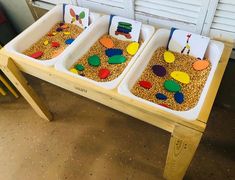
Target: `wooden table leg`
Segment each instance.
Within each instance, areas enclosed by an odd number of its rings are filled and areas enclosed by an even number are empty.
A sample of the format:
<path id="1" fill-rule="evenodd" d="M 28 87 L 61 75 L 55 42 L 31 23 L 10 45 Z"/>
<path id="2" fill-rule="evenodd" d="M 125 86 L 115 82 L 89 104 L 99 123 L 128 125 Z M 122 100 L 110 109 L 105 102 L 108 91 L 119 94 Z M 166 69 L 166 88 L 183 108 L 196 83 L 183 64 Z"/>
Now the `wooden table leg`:
<path id="1" fill-rule="evenodd" d="M 49 121 L 52 120 L 52 116 L 50 112 L 49 112 L 47 108 L 42 102 L 23 76 L 22 74 L 14 63 L 12 59 L 6 56 L 2 55 L 0 55 L 0 68 L 12 83 L 18 90 L 22 95 L 28 102 L 32 107 L 38 114 L 38 115 L 44 119 L 49 120 Z"/>
<path id="2" fill-rule="evenodd" d="M 187 127 L 183 126 L 176 125 L 171 137 L 168 151 L 166 163 L 164 171 L 164 178 L 171 180 L 178 180 L 183 179 L 183 178 L 190 163 L 193 157 L 201 139 L 202 135 L 202 133 L 200 132 Z"/>
<path id="3" fill-rule="evenodd" d="M 17 99 L 19 97 L 17 93 L 16 92 L 6 80 L 1 74 L 0 76 L 0 80 L 7 88 Z"/>
<path id="4" fill-rule="evenodd" d="M 6 93 L 0 86 L 0 94 L 4 96 L 6 95 Z"/>

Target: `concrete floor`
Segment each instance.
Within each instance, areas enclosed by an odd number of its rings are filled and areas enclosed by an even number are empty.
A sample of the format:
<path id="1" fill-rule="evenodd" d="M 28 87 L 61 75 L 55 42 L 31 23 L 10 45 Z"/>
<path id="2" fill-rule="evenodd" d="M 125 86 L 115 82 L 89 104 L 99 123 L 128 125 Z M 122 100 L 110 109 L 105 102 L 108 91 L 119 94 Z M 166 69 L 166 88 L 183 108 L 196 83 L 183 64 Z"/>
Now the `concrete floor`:
<path id="1" fill-rule="evenodd" d="M 27 75 L 28 80 L 40 95 L 46 102 L 54 115 L 54 121 L 49 123 L 39 118 L 23 98 L 16 100 L 12 96 L 0 97 L 0 180 L 40 180 L 45 179 L 49 180 L 72 179 L 87 180 L 91 179 L 104 180 L 128 180 L 126 179 L 143 180 L 162 179 L 162 174 L 170 136 L 167 132 L 133 118 L 92 101 Z M 231 61 L 225 75 L 210 117 L 207 129 L 204 135 L 194 158 L 189 168 L 185 177 L 186 180 L 201 180 L 205 179 L 222 180 L 230 180 L 235 179 L 235 158 L 234 154 L 235 150 L 235 83 L 234 79 L 235 75 L 235 62 Z"/>

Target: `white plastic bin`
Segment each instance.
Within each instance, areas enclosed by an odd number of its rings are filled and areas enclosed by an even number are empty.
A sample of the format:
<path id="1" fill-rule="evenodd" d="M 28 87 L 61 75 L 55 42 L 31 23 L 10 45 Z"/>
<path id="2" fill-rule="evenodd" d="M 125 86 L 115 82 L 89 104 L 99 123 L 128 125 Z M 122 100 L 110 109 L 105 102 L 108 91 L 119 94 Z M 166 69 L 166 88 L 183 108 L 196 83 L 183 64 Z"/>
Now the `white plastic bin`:
<path id="1" fill-rule="evenodd" d="M 159 29 L 155 34 L 135 63 L 130 70 L 121 83 L 118 88 L 118 92 L 123 95 L 132 98 L 141 102 L 160 109 L 178 116 L 183 118 L 186 120 L 191 121 L 196 120 L 199 114 L 205 99 L 207 93 L 214 75 L 216 69 L 219 61 L 223 52 L 224 44 L 220 42 L 211 40 L 208 47 L 206 52 L 205 57 L 210 59 L 212 66 L 211 70 L 208 77 L 198 102 L 195 107 L 187 111 L 180 111 L 172 110 L 141 98 L 134 95 L 130 91 L 134 85 L 138 80 L 148 64 L 154 52 L 160 47 L 166 47 L 170 33 L 170 31 L 165 29 Z"/>
<path id="2" fill-rule="evenodd" d="M 53 66 L 58 59 L 60 59 L 60 58 L 62 54 L 66 54 L 69 50 L 70 47 L 74 45 L 77 41 L 79 41 L 80 37 L 84 36 L 87 30 L 88 30 L 93 27 L 90 26 L 81 33 L 71 45 L 64 50 L 61 54 L 54 58 L 47 60 L 37 60 L 26 55 L 22 54 L 22 52 L 38 41 L 41 38 L 57 23 L 61 21 L 63 21 L 63 5 L 61 4 L 56 6 L 43 16 L 24 31 L 11 41 L 4 47 L 6 50 L 16 54 L 22 57 L 27 61 L 31 61 L 47 66 Z M 101 15 L 94 13 L 90 12 L 90 22 L 91 24 L 97 20 Z"/>
<path id="3" fill-rule="evenodd" d="M 96 41 L 105 34 L 108 34 L 110 16 L 106 15 L 106 16 L 101 17 L 94 25 L 92 29 L 91 27 L 87 33 L 87 37 L 83 36 L 77 44 L 76 42 L 76 46 L 71 47 L 69 53 L 63 55 L 63 56 L 60 61 L 59 61 L 54 65 L 57 70 L 70 75 L 76 78 L 82 79 L 90 82 L 107 89 L 113 89 L 118 86 L 118 85 L 135 61 L 142 51 L 154 33 L 155 29 L 151 26 L 143 24 L 141 30 L 141 35 L 140 37 L 143 41 L 138 51 L 132 58 L 127 66 L 121 74 L 115 79 L 111 81 L 107 82 L 98 82 L 88 78 L 80 76 L 69 71 L 69 70 L 73 64 L 79 60 L 90 48 Z"/>

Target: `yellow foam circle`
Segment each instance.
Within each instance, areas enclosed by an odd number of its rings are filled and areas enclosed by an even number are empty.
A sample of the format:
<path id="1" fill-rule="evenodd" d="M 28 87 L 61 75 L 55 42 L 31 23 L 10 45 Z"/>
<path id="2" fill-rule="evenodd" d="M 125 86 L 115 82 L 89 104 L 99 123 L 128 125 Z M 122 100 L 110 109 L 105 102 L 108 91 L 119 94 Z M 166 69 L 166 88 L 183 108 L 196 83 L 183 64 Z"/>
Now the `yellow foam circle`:
<path id="1" fill-rule="evenodd" d="M 173 63 L 175 61 L 175 57 L 173 53 L 169 51 L 165 51 L 164 56 L 164 60 L 168 63 Z"/>
<path id="2" fill-rule="evenodd" d="M 46 39 L 43 44 L 46 45 L 50 44 L 49 43 L 48 39 L 47 41 Z"/>
<path id="3" fill-rule="evenodd" d="M 180 71 L 174 71 L 170 74 L 171 76 L 171 77 L 178 81 L 182 83 L 187 84 L 190 82 L 190 78 L 188 74 L 184 72 Z"/>
<path id="4" fill-rule="evenodd" d="M 70 69 L 70 72 L 77 74 L 78 74 L 78 72 L 75 68 L 71 68 L 73 69 Z"/>
<path id="5" fill-rule="evenodd" d="M 129 54 L 131 55 L 135 55 L 137 52 L 139 48 L 139 43 L 137 42 L 132 42 L 134 43 L 130 43 L 127 47 L 127 49 L 126 49 Z"/>
<path id="6" fill-rule="evenodd" d="M 65 35 L 70 35 L 72 33 L 68 32 L 64 32 Z"/>

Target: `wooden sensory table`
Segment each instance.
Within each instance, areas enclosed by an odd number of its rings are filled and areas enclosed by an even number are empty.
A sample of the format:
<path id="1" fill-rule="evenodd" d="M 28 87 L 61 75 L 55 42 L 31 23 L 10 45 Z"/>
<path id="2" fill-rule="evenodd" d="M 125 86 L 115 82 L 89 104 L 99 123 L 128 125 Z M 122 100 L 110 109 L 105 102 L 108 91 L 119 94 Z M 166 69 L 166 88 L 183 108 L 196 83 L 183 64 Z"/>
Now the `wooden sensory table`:
<path id="1" fill-rule="evenodd" d="M 175 180 L 183 178 L 197 148 L 207 124 L 208 119 L 214 100 L 230 56 L 233 45 L 226 42 L 223 54 L 219 63 L 202 109 L 198 118 L 193 121 L 187 121 L 171 114 L 142 103 L 124 96 L 117 93 L 117 89 L 111 90 L 107 90 L 87 82 L 57 71 L 52 67 L 47 67 L 30 61 L 26 61 L 22 58 L 8 52 L 3 48 L 0 52 L 0 68 L 37 113 L 41 117 L 49 121 L 52 120 L 52 115 L 46 106 L 39 98 L 32 88 L 28 83 L 21 72 L 21 71 L 46 81 L 63 88 L 88 98 L 110 107 L 148 123 L 165 130 L 171 133 L 171 135 L 164 172 L 164 177 L 167 179 L 171 179 Z"/>

